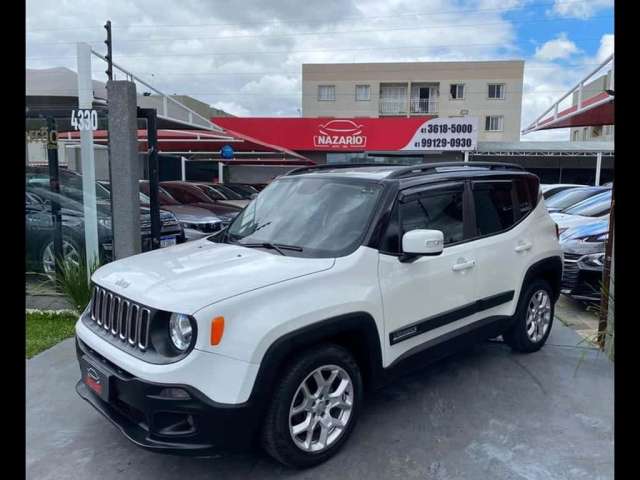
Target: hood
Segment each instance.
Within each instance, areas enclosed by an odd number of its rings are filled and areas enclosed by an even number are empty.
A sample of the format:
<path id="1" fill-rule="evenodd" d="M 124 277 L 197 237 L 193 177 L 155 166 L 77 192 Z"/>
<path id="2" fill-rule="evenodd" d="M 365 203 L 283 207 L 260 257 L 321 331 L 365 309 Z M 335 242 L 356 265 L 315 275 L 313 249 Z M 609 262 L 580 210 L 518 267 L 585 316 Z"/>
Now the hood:
<path id="1" fill-rule="evenodd" d="M 560 230 L 564 230 L 570 228 L 580 225 L 594 222 L 594 218 L 585 216 L 564 214 L 565 213 L 551 213 L 550 216 L 558 226 Z"/>
<path id="2" fill-rule="evenodd" d="M 216 222 L 220 221 L 220 218 L 209 211 L 209 210 L 189 205 L 164 205 L 160 208 L 170 212 L 175 215 L 179 222 L 187 222 L 191 223 L 204 222 Z"/>
<path id="3" fill-rule="evenodd" d="M 606 221 L 602 220 L 595 221 L 578 225 L 568 229 L 561 234 L 560 241 L 563 242 L 573 239 L 582 238 L 590 236 L 597 236 L 607 234 L 609 231 L 609 224 L 608 219 Z"/>
<path id="4" fill-rule="evenodd" d="M 107 264 L 96 271 L 91 278 L 94 282 L 125 297 L 157 309 L 190 314 L 210 304 L 260 288 L 332 268 L 335 262 L 334 258 L 313 259 L 284 256 L 269 251 L 226 244 L 215 243 L 204 239 L 137 255 Z"/>

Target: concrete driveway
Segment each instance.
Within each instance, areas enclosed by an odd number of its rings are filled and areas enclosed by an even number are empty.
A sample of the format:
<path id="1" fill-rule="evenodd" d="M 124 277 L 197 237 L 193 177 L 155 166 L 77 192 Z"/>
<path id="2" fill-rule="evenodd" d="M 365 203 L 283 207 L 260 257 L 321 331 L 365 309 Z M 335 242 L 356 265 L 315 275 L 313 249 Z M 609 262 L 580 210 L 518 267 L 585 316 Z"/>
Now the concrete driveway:
<path id="1" fill-rule="evenodd" d="M 540 352 L 528 355 L 513 354 L 502 342 L 488 342 L 408 376 L 369 396 L 358 426 L 340 454 L 321 466 L 305 471 L 293 471 L 281 466 L 262 453 L 195 459 L 149 453 L 132 445 L 105 419 L 77 396 L 74 386 L 79 376 L 71 338 L 27 362 L 27 478 L 40 480 L 51 479 L 248 479 L 293 478 L 316 479 L 514 479 L 613 479 L 613 365 L 604 355 L 585 345 L 573 331 L 555 321 L 548 344 Z"/>

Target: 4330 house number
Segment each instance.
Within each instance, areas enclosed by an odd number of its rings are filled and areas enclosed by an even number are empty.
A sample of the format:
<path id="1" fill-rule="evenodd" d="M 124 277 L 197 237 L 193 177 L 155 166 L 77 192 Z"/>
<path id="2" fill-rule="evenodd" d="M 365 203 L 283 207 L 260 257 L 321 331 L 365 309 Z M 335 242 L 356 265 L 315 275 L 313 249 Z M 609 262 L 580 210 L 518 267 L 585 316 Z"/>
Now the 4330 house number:
<path id="1" fill-rule="evenodd" d="M 79 109 L 77 110 L 72 110 L 71 117 L 71 124 L 74 129 L 81 131 L 85 130 L 93 131 L 97 130 L 98 126 L 98 116 L 97 111 L 88 109 Z"/>

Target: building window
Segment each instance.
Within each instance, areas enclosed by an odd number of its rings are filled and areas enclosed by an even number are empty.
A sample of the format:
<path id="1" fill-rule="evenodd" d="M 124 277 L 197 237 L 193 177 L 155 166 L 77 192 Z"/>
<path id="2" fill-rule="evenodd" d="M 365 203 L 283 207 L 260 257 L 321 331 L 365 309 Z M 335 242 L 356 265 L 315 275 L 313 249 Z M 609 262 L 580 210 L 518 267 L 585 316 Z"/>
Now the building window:
<path id="1" fill-rule="evenodd" d="M 460 100 L 464 99 L 464 84 L 451 84 L 450 87 L 450 98 L 454 100 Z"/>
<path id="2" fill-rule="evenodd" d="M 488 87 L 488 98 L 491 99 L 504 99 L 505 97 L 505 85 L 503 84 L 489 84 Z"/>
<path id="3" fill-rule="evenodd" d="M 574 130 L 573 133 L 573 141 L 579 141 L 579 130 Z"/>
<path id="4" fill-rule="evenodd" d="M 356 101 L 369 101 L 370 99 L 370 85 L 356 85 L 355 90 L 355 97 Z"/>
<path id="5" fill-rule="evenodd" d="M 335 101 L 335 85 L 319 85 L 318 88 L 318 101 Z"/>
<path id="6" fill-rule="evenodd" d="M 486 116 L 485 121 L 485 131 L 503 131 L 503 116 Z"/>

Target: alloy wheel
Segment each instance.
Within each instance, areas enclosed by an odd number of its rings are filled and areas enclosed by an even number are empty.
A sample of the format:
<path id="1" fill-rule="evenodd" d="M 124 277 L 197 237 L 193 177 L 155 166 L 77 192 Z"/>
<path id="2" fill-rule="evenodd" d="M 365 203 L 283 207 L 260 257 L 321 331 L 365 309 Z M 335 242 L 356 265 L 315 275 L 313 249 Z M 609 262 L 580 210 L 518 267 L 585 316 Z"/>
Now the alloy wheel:
<path id="1" fill-rule="evenodd" d="M 526 327 L 527 336 L 532 342 L 536 343 L 542 340 L 547 332 L 551 319 L 551 300 L 548 292 L 542 289 L 535 292 L 531 297 L 527 308 Z"/>
<path id="2" fill-rule="evenodd" d="M 301 383 L 297 389 L 290 406 L 289 417 L 289 429 L 292 438 L 297 447 L 304 451 L 317 453 L 325 450 L 335 443 L 344 433 L 352 414 L 354 398 L 354 389 L 352 379 L 344 369 L 336 365 L 324 365 L 313 370 Z"/>
<path id="3" fill-rule="evenodd" d="M 44 273 L 48 275 L 54 275 L 56 270 L 55 265 L 56 264 L 55 257 L 53 253 L 53 242 L 50 242 L 44 250 L 42 258 L 42 265 Z M 78 266 L 80 261 L 80 254 L 74 245 L 66 240 L 63 240 L 63 257 L 66 261 L 71 262 L 74 266 Z"/>

